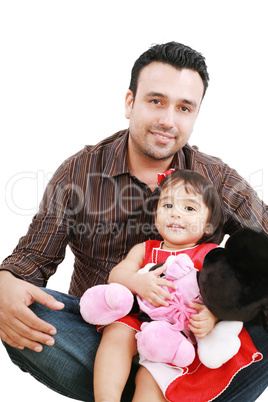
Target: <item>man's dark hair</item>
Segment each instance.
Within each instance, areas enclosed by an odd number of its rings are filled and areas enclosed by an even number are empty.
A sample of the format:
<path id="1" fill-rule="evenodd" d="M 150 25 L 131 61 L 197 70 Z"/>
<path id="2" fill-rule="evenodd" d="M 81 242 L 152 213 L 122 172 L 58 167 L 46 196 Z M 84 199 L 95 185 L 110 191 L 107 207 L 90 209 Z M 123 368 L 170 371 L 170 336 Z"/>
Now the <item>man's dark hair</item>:
<path id="1" fill-rule="evenodd" d="M 201 54 L 189 47 L 173 41 L 165 44 L 158 44 L 151 47 L 137 59 L 133 66 L 131 74 L 131 79 L 129 88 L 132 92 L 135 99 L 137 89 L 139 76 L 142 69 L 146 66 L 153 62 L 159 62 L 171 65 L 172 66 L 179 70 L 184 68 L 193 70 L 199 73 L 204 85 L 204 97 L 208 85 L 209 77 L 206 64 L 205 59 Z"/>

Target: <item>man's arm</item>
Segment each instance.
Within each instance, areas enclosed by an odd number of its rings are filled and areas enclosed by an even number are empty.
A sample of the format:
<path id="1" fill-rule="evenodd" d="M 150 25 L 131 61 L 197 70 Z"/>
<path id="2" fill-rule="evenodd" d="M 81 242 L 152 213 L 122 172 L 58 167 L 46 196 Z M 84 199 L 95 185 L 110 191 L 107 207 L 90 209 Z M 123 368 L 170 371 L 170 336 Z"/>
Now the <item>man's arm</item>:
<path id="1" fill-rule="evenodd" d="M 223 179 L 221 185 L 221 193 L 224 209 L 226 216 L 226 221 L 224 227 L 226 233 L 230 234 L 234 233 L 237 229 L 244 227 L 255 227 L 263 230 L 268 234 L 268 207 L 258 196 L 252 187 L 240 176 L 239 176 L 235 170 L 231 169 L 227 166 L 223 173 Z"/>
<path id="2" fill-rule="evenodd" d="M 34 217 L 26 235 L 21 238 L 12 255 L 6 258 L 1 265 L 0 269 L 10 271 L 15 276 L 25 280 L 40 287 L 46 286 L 47 281 L 51 275 L 55 273 L 57 266 L 64 260 L 66 246 L 69 240 L 69 227 L 68 223 L 72 216 L 70 204 L 71 195 L 70 186 L 67 173 L 62 165 L 54 175 L 47 187 L 38 212 Z"/>
<path id="3" fill-rule="evenodd" d="M 268 206 L 259 198 L 257 194 L 247 181 L 240 176 L 237 171 L 231 168 L 220 159 L 201 152 L 195 147 L 187 146 L 188 157 L 187 168 L 194 170 L 212 181 L 221 198 L 225 221 L 224 226 L 224 232 L 230 235 L 242 227 L 255 227 L 263 230 L 268 234 Z"/>
<path id="4" fill-rule="evenodd" d="M 63 308 L 63 304 L 58 302 L 52 297 L 34 285 L 45 286 L 48 279 L 55 271 L 58 264 L 63 260 L 68 239 L 68 222 L 71 216 L 70 190 L 66 173 L 62 166 L 55 174 L 47 188 L 38 213 L 33 219 L 26 236 L 20 239 L 19 243 L 12 255 L 3 262 L 0 268 L 0 338 L 11 346 L 21 348 L 26 347 L 38 352 L 42 351 L 42 344 L 53 345 L 54 341 L 53 336 L 57 330 L 51 325 L 40 319 L 28 308 L 35 300 L 53 310 L 59 310 Z"/>

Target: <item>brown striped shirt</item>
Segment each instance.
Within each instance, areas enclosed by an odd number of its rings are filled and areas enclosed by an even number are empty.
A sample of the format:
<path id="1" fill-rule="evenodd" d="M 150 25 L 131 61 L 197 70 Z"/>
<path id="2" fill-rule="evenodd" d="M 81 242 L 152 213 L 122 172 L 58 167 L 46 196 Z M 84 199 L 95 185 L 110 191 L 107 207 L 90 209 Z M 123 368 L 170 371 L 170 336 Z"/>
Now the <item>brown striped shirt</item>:
<path id="1" fill-rule="evenodd" d="M 150 202 L 155 195 L 147 185 L 141 182 L 129 172 L 126 155 L 128 132 L 124 130 L 102 141 L 94 146 L 88 146 L 64 162 L 55 173 L 47 187 L 38 213 L 34 217 L 26 235 L 20 241 L 13 254 L 3 261 L 1 269 L 9 270 L 19 277 L 39 286 L 45 286 L 50 276 L 55 273 L 57 266 L 64 258 L 66 245 L 69 245 L 75 257 L 74 268 L 70 289 L 71 294 L 79 296 L 90 286 L 106 282 L 111 268 L 125 258 L 132 245 L 157 237 L 153 222 L 153 215 L 150 209 Z M 178 169 L 189 169 L 198 172 L 213 182 L 221 197 L 225 217 L 224 232 L 230 234 L 242 227 L 248 226 L 262 228 L 268 233 L 267 206 L 259 199 L 251 187 L 232 169 L 217 158 L 201 153 L 198 149 L 187 144 L 174 157 L 171 167 Z"/>

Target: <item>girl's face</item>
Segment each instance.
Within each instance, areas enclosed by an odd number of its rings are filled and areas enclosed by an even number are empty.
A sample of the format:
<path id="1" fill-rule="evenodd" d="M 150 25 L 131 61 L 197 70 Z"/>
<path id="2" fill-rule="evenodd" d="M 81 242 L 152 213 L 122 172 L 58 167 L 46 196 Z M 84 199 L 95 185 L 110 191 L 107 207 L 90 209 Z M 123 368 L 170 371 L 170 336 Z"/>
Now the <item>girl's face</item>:
<path id="1" fill-rule="evenodd" d="M 202 195 L 191 192 L 186 192 L 184 183 L 180 182 L 180 183 L 168 187 L 162 190 L 159 200 L 156 213 L 155 222 L 158 231 L 164 240 L 163 248 L 166 249 L 176 250 L 195 246 L 204 233 L 208 233 L 209 229 L 207 223 L 209 211 L 206 205 L 204 204 Z"/>

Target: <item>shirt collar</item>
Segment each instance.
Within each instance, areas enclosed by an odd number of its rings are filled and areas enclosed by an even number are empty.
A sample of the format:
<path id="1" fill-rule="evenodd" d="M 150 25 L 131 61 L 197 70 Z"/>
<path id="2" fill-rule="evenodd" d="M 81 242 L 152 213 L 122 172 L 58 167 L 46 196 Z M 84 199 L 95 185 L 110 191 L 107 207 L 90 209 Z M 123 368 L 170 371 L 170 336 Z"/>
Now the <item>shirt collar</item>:
<path id="1" fill-rule="evenodd" d="M 170 168 L 181 169 L 185 169 L 186 167 L 186 163 L 184 151 L 184 148 L 182 148 L 175 154 L 171 164 L 170 167 Z"/>
<path id="2" fill-rule="evenodd" d="M 123 130 L 117 134 L 117 137 L 109 148 L 109 152 L 105 155 L 106 161 L 103 172 L 104 176 L 113 177 L 118 175 L 123 174 L 129 173 L 129 170 L 127 160 L 127 152 L 128 134 L 128 130 Z"/>

